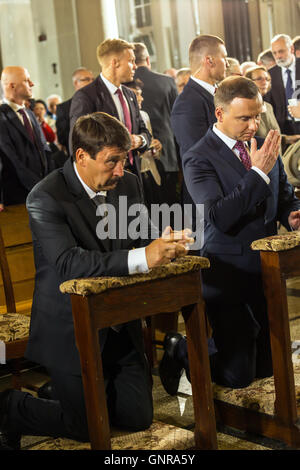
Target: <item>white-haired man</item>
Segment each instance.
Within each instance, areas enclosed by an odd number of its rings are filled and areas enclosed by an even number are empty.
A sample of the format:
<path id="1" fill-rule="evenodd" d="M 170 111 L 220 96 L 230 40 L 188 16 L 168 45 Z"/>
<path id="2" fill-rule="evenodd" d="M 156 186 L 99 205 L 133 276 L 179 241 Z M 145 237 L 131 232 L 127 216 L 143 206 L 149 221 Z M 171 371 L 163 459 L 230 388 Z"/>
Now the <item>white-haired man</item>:
<path id="1" fill-rule="evenodd" d="M 289 113 L 287 108 L 289 99 L 291 99 L 297 95 L 297 88 L 300 93 L 300 88 L 298 84 L 300 83 L 300 59 L 296 59 L 294 55 L 294 47 L 290 36 L 283 34 L 279 34 L 272 39 L 271 44 L 271 48 L 276 64 L 275 66 L 269 69 L 272 82 L 272 87 L 269 94 L 264 98 L 272 104 L 276 118 L 278 122 L 282 133 L 287 135 L 300 134 L 300 122 L 295 121 Z"/>

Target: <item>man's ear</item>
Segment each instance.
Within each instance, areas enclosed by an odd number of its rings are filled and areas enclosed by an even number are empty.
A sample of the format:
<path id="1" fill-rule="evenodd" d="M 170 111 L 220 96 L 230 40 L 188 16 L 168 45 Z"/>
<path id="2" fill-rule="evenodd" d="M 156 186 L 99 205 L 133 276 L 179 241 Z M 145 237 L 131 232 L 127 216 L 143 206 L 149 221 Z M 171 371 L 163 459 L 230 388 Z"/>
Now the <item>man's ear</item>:
<path id="1" fill-rule="evenodd" d="M 86 165 L 86 161 L 88 156 L 87 152 L 85 152 L 82 148 L 78 148 L 75 155 L 76 157 L 76 163 L 79 165 L 84 167 Z"/>
<path id="2" fill-rule="evenodd" d="M 213 66 L 214 62 L 212 57 L 210 56 L 206 56 L 205 59 L 206 64 L 211 67 Z"/>
<path id="3" fill-rule="evenodd" d="M 223 122 L 223 118 L 224 112 L 223 108 L 221 106 L 217 106 L 215 109 L 215 115 L 218 121 L 219 122 Z"/>

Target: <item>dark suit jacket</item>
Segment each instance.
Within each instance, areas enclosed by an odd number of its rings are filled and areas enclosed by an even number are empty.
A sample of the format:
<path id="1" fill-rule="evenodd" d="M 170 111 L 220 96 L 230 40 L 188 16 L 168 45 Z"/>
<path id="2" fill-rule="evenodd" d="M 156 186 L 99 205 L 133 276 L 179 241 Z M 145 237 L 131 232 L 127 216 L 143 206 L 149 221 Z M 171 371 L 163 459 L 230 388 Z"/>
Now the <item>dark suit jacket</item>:
<path id="1" fill-rule="evenodd" d="M 69 119 L 72 98 L 62 103 L 57 106 L 56 115 L 56 126 L 58 142 L 65 147 L 68 152 L 69 144 L 68 144 L 70 129 L 70 117 Z"/>
<path id="2" fill-rule="evenodd" d="M 73 164 L 70 158 L 61 169 L 55 170 L 46 178 L 32 189 L 27 199 L 27 207 L 29 214 L 33 240 L 36 269 L 35 286 L 31 318 L 30 336 L 26 354 L 28 358 L 47 367 L 54 368 L 73 374 L 80 374 L 80 363 L 74 337 L 72 312 L 69 295 L 63 295 L 59 290 L 59 285 L 69 279 L 96 276 L 121 276 L 128 275 L 128 250 L 147 244 L 147 240 L 135 240 L 125 239 L 111 240 L 112 247 L 107 240 L 102 241 L 97 238 L 96 227 L 100 219 L 96 215 L 96 209 L 74 172 Z M 118 197 L 126 195 L 128 207 L 132 204 L 140 203 L 142 199 L 140 187 L 137 177 L 126 171 L 124 176 L 115 189 L 108 192 L 107 201 L 115 206 L 118 214 Z M 137 350 L 144 356 L 140 321 L 133 321 L 126 326 Z M 100 340 L 103 347 L 108 329 L 100 331 Z M 129 222 L 135 217 L 127 217 Z"/>
<path id="3" fill-rule="evenodd" d="M 99 75 L 92 83 L 77 91 L 72 98 L 70 113 L 70 130 L 72 131 L 74 124 L 79 117 L 83 115 L 99 111 L 104 112 L 119 119 L 117 110 L 109 91 Z M 143 151 L 147 149 L 151 140 L 151 136 L 140 114 L 138 104 L 134 92 L 123 85 L 122 89 L 129 106 L 132 125 L 132 134 L 142 134 L 146 140 L 147 144 Z M 138 153 L 135 149 L 133 153 L 135 160 L 136 167 L 139 173 L 140 163 Z M 70 131 L 69 145 L 71 150 L 71 133 Z"/>
<path id="4" fill-rule="evenodd" d="M 171 120 L 172 127 L 175 137 L 180 149 L 180 155 L 183 156 L 188 149 L 204 136 L 210 125 L 211 125 L 216 121 L 215 114 L 214 100 L 212 95 L 200 85 L 190 78 L 182 93 L 178 96 L 172 109 Z"/>
<path id="5" fill-rule="evenodd" d="M 260 260 L 259 252 L 250 250 L 251 241 L 276 234 L 277 230 L 276 220 L 279 220 L 289 231 L 288 216 L 291 211 L 300 209 L 300 201 L 295 197 L 293 187 L 289 184 L 280 157 L 268 175 L 270 179 L 269 185 L 253 170 L 247 171 L 239 160 L 234 154 L 210 128 L 205 136 L 190 149 L 184 156 L 183 160 L 185 180 L 189 191 L 195 203 L 204 205 L 204 245 L 200 252 L 202 256 L 208 257 L 211 263 L 211 268 L 203 273 L 203 292 L 206 302 L 227 302 L 233 304 L 243 303 L 250 296 L 262 291 Z M 257 138 L 260 147 L 264 140 Z"/>
<path id="6" fill-rule="evenodd" d="M 24 203 L 29 192 L 37 182 L 41 180 L 48 172 L 51 164 L 49 147 L 32 111 L 27 109 L 32 125 L 36 140 L 37 146 L 32 143 L 24 127 L 14 111 L 6 104 L 1 104 L 0 110 L 0 202 L 8 205 Z"/>
<path id="7" fill-rule="evenodd" d="M 285 133 L 285 123 L 287 119 L 287 107 L 284 84 L 283 84 L 281 67 L 276 65 L 268 70 L 271 76 L 271 82 L 272 86 L 270 92 L 263 98 L 267 101 L 272 104 L 275 116 L 277 120 L 280 127 L 282 133 Z M 298 81 L 298 86 L 295 90 L 300 89 L 300 59 L 296 59 L 296 81 Z M 295 133 L 300 133 L 300 123 L 294 121 Z"/>
<path id="8" fill-rule="evenodd" d="M 135 77 L 141 80 L 144 84 L 142 92 L 144 100 L 142 104 L 142 109 L 146 111 L 149 115 L 154 137 L 160 140 L 162 146 L 161 161 L 164 167 L 165 171 L 170 172 L 178 171 L 178 165 L 177 154 L 175 145 L 173 132 L 171 128 L 170 116 L 173 105 L 178 94 L 174 79 L 165 75 L 154 72 L 143 66 L 139 66 L 135 73 Z"/>

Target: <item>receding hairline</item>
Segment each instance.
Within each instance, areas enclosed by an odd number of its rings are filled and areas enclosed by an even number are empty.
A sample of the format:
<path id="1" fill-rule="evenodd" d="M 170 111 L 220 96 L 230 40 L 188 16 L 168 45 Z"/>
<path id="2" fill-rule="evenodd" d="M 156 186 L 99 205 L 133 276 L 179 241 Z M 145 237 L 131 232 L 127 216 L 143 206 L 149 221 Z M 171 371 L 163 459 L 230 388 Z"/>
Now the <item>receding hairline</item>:
<path id="1" fill-rule="evenodd" d="M 75 70 L 74 71 L 72 75 L 72 77 L 73 81 L 76 77 L 78 73 L 79 74 L 81 72 L 87 72 L 91 74 L 92 74 L 92 71 L 88 69 L 85 67 L 80 67 Z"/>
<path id="2" fill-rule="evenodd" d="M 271 41 L 271 45 L 280 40 L 284 40 L 287 47 L 291 47 L 293 44 L 292 40 L 290 36 L 286 34 L 279 34 L 275 36 L 274 36 Z"/>

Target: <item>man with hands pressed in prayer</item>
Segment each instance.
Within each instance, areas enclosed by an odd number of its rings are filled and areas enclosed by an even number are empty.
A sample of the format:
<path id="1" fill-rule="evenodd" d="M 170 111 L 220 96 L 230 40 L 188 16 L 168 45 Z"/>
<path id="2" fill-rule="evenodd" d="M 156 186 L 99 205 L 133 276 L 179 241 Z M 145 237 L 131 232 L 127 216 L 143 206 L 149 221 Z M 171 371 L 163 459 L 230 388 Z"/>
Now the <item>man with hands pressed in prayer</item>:
<path id="1" fill-rule="evenodd" d="M 272 362 L 266 301 L 263 290 L 259 252 L 251 250 L 251 243 L 255 240 L 277 234 L 277 220 L 288 230 L 298 230 L 300 226 L 300 201 L 295 197 L 293 188 L 288 182 L 279 153 L 280 138 L 279 131 L 271 130 L 265 140 L 254 137 L 259 125 L 263 101 L 256 85 L 245 77 L 228 77 L 220 83 L 214 98 L 217 122 L 209 129 L 204 137 L 184 154 L 183 167 L 186 184 L 195 204 L 202 204 L 204 208 L 204 242 L 200 254 L 210 259 L 210 268 L 202 272 L 203 292 L 208 319 L 212 328 L 212 341 L 209 345 L 212 380 L 218 384 L 233 388 L 247 387 L 254 379 L 272 375 Z M 189 374 L 186 339 L 177 333 L 165 337 L 165 353 L 160 365 L 160 373 L 163 385 L 170 394 L 176 394 L 183 369 Z"/>

